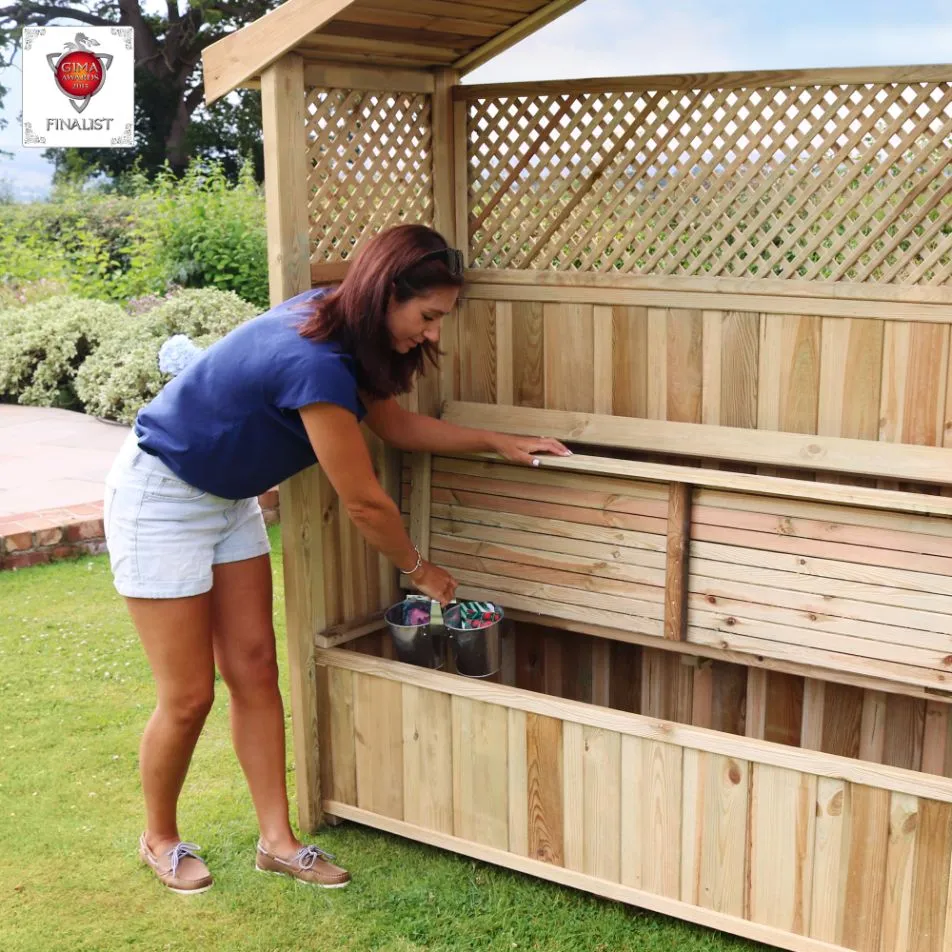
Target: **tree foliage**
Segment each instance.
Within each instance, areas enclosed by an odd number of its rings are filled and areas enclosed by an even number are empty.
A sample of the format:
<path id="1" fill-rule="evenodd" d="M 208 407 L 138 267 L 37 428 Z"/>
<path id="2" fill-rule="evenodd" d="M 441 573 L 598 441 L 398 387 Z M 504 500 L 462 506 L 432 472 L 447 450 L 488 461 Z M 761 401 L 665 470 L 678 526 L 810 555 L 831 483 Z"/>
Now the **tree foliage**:
<path id="1" fill-rule="evenodd" d="M 258 181 L 263 177 L 260 132 L 260 95 L 255 91 L 241 90 L 205 108 L 200 54 L 207 46 L 261 16 L 279 4 L 281 0 L 165 0 L 164 9 L 155 3 L 146 10 L 140 0 L 14 0 L 9 6 L 0 6 L 0 66 L 10 65 L 18 49 L 23 27 L 79 23 L 91 26 L 125 25 L 133 27 L 135 55 L 136 146 L 132 149 L 49 149 L 46 154 L 55 164 L 57 180 L 83 180 L 100 172 L 114 180 L 132 168 L 138 158 L 138 168 L 150 175 L 166 164 L 180 174 L 194 157 L 217 159 L 229 175 L 236 176 L 242 158 L 252 158 Z M 0 102 L 6 91 L 0 86 Z"/>

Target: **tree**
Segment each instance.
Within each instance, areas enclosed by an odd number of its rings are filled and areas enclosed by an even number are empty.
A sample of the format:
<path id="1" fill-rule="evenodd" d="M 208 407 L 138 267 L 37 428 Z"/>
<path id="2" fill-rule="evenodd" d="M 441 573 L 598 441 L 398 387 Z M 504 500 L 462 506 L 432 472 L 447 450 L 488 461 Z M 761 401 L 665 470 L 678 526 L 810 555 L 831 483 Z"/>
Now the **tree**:
<path id="1" fill-rule="evenodd" d="M 279 5 L 280 0 L 186 0 L 184 13 L 180 8 L 181 0 L 165 0 L 165 14 L 144 11 L 141 0 L 16 0 L 10 6 L 0 7 L 0 66 L 9 66 L 19 46 L 23 26 L 64 25 L 73 22 L 94 26 L 124 25 L 133 27 L 135 54 L 136 147 L 132 149 L 49 149 L 45 154 L 55 162 L 57 178 L 85 179 L 100 172 L 114 179 L 137 163 L 148 175 L 167 162 L 175 172 L 182 172 L 193 157 L 220 159 L 228 174 L 235 175 L 242 158 L 249 155 L 254 159 L 257 180 L 261 181 L 260 94 L 244 89 L 205 108 L 200 52 L 207 46 Z M 0 87 L 0 103 L 6 90 Z"/>

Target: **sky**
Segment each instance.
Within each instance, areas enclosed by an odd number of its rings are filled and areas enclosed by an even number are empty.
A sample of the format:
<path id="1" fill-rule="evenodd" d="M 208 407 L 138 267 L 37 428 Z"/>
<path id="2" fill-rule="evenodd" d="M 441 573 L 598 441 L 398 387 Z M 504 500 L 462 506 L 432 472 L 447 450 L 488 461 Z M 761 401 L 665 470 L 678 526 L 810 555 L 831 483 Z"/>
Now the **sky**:
<path id="1" fill-rule="evenodd" d="M 952 0 L 803 0 L 781 3 L 776 0 L 668 0 L 662 5 L 656 0 L 588 0 L 463 79 L 469 83 L 757 69 L 783 69 L 952 63 Z M 18 115 L 22 96 L 19 69 L 0 70 L 0 82 L 10 88 L 0 113 L 9 123 L 0 133 L 0 149 L 14 152 L 13 159 L 0 159 L 0 184 L 10 189 L 17 200 L 35 200 L 46 196 L 53 168 L 42 157 L 42 149 L 23 149 Z"/>

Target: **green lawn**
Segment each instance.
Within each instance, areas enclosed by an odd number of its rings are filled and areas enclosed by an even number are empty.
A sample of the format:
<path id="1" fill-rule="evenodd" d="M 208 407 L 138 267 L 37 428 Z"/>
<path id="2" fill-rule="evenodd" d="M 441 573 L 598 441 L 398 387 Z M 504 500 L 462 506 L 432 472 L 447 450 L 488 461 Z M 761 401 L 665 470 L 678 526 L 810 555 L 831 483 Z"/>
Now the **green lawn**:
<path id="1" fill-rule="evenodd" d="M 318 840 L 352 871 L 354 882 L 346 890 L 324 891 L 253 871 L 255 832 L 251 803 L 228 739 L 227 693 L 222 685 L 197 751 L 184 794 L 181 816 L 183 834 L 201 844 L 217 881 L 210 893 L 189 899 L 164 892 L 137 860 L 135 848 L 142 821 L 137 771 L 139 733 L 151 710 L 153 694 L 147 666 L 121 601 L 114 591 L 105 556 L 0 574 L 0 895 L 0 951 L 9 952 L 56 950 L 389 950 L 612 950 L 700 952 L 757 949 L 754 945 L 351 825 L 323 831 Z M 279 556 L 275 557 L 276 619 L 287 698 Z"/>

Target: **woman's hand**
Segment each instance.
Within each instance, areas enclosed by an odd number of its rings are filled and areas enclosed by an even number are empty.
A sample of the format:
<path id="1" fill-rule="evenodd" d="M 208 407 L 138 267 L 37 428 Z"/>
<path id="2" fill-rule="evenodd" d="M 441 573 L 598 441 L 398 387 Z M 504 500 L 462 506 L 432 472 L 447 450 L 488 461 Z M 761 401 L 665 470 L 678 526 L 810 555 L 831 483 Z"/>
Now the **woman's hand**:
<path id="1" fill-rule="evenodd" d="M 560 441 L 550 438 L 519 436 L 498 433 L 493 433 L 492 438 L 493 450 L 509 461 L 531 465 L 538 466 L 540 461 L 531 454 L 542 452 L 562 456 L 569 456 L 573 454 Z"/>
<path id="2" fill-rule="evenodd" d="M 424 561 L 418 570 L 408 576 L 412 584 L 425 595 L 440 602 L 443 607 L 453 600 L 458 582 L 449 572 L 430 562 Z"/>

